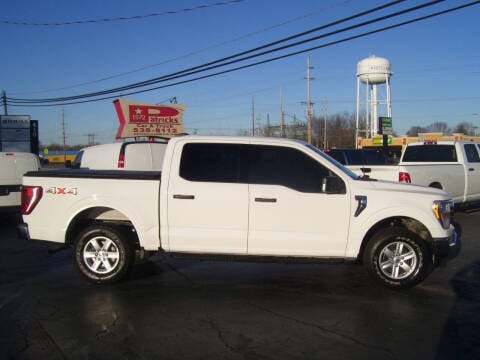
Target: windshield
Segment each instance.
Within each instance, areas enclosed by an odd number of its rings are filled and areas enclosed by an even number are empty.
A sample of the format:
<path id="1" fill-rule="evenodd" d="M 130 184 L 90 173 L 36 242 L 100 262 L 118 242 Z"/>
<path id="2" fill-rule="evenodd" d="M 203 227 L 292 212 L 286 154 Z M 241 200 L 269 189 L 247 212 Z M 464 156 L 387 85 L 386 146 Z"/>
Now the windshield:
<path id="1" fill-rule="evenodd" d="M 358 175 L 349 169 L 347 168 L 336 160 L 311 144 L 306 144 L 307 147 L 312 150 L 319 155 L 323 157 L 323 158 L 331 163 L 342 171 L 353 179 L 359 179 L 359 175 Z"/>

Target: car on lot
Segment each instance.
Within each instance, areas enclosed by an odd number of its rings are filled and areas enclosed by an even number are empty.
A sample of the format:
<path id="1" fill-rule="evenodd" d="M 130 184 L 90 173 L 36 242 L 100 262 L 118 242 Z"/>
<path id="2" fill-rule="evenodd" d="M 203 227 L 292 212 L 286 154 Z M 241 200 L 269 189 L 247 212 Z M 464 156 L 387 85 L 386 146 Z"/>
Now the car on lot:
<path id="1" fill-rule="evenodd" d="M 29 171 L 35 171 L 40 169 L 40 163 L 39 158 L 35 154 L 23 152 L 0 152 L 0 211 L 5 212 L 12 212 L 20 210 L 22 176 Z"/>
<path id="2" fill-rule="evenodd" d="M 443 140 L 441 141 L 429 141 L 410 143 L 405 148 L 399 163 L 399 181 L 437 188 L 448 191 L 452 196 L 455 203 L 461 205 L 480 202 L 480 143 L 473 141 L 452 141 Z"/>
<path id="3" fill-rule="evenodd" d="M 126 278 L 135 260 L 156 251 L 173 256 L 227 260 L 300 262 L 323 261 L 349 261 L 362 262 L 371 275 L 384 285 L 396 288 L 413 286 L 424 280 L 434 267 L 445 260 L 456 245 L 456 231 L 452 221 L 453 205 L 449 194 L 439 189 L 377 180 L 357 175 L 314 146 L 300 141 L 272 138 L 181 136 L 168 141 L 161 171 L 145 171 L 66 169 L 45 172 L 30 172 L 24 176 L 22 190 L 22 213 L 24 223 L 19 225 L 19 233 L 26 238 L 53 242 L 72 248 L 76 266 L 84 277 L 96 283 L 110 283 Z"/>

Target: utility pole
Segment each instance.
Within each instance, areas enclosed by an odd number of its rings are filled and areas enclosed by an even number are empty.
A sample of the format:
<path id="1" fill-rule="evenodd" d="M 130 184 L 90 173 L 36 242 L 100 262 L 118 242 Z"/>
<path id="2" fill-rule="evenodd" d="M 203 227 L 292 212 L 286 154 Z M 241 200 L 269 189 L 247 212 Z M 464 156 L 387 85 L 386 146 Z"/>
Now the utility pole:
<path id="1" fill-rule="evenodd" d="M 252 132 L 252 136 L 255 136 L 255 117 L 254 102 L 254 98 L 252 95 L 251 106 L 251 112 Z"/>
<path id="2" fill-rule="evenodd" d="M 64 164 L 66 161 L 66 141 L 65 128 L 64 111 L 64 106 L 62 103 L 62 130 L 63 146 L 64 160 Z"/>
<path id="3" fill-rule="evenodd" d="M 314 79 L 310 77 L 310 70 L 314 68 L 310 66 L 310 56 L 308 56 L 307 59 L 307 78 L 306 76 L 307 84 L 307 99 L 306 103 L 307 107 L 307 140 L 310 145 L 312 142 L 312 105 L 310 91 L 310 81 Z"/>
<path id="4" fill-rule="evenodd" d="M 8 115 L 7 104 L 6 97 L 6 93 L 4 89 L 2 92 L 1 98 L 2 96 L 2 102 L 4 110 L 4 115 Z"/>
<path id="5" fill-rule="evenodd" d="M 285 137 L 284 126 L 284 120 L 283 101 L 283 95 L 282 88 L 280 88 L 280 137 L 284 138 Z"/>
<path id="6" fill-rule="evenodd" d="M 272 137 L 271 127 L 269 113 L 267 113 L 266 127 L 265 131 L 266 129 L 266 134 L 264 134 L 268 137 Z"/>
<path id="7" fill-rule="evenodd" d="M 324 117 L 324 125 L 323 144 L 323 148 L 326 149 L 327 149 L 327 109 L 328 103 L 326 98 L 323 103 Z"/>
<path id="8" fill-rule="evenodd" d="M 263 136 L 261 131 L 262 127 L 262 121 L 261 114 L 260 112 L 256 120 L 255 125 L 255 129 L 257 129 L 257 135 L 259 136 Z"/>

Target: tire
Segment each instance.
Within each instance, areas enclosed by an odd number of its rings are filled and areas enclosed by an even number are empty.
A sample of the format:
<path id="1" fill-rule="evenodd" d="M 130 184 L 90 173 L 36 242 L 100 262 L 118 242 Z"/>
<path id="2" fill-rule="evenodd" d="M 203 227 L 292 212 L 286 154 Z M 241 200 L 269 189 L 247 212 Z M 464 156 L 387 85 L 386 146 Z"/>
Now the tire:
<path id="1" fill-rule="evenodd" d="M 433 268 L 432 257 L 424 241 L 414 233 L 406 229 L 398 227 L 393 227 L 380 230 L 368 243 L 365 250 L 363 260 L 368 272 L 378 281 L 387 287 L 396 288 L 405 288 L 413 286 L 424 280 L 429 274 Z"/>
<path id="2" fill-rule="evenodd" d="M 135 257 L 135 252 L 127 236 L 118 228 L 100 225 L 94 225 L 87 228 L 78 235 L 74 245 L 74 261 L 77 268 L 83 276 L 89 280 L 99 284 L 105 284 L 117 282 L 125 278 L 130 271 Z"/>

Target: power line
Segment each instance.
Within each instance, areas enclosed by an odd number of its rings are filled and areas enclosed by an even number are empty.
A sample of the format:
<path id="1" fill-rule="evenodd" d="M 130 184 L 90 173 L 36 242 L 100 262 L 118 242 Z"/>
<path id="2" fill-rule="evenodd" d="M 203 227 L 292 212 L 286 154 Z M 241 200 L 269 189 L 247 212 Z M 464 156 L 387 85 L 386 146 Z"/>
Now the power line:
<path id="1" fill-rule="evenodd" d="M 144 81 L 120 87 L 105 90 L 93 93 L 89 93 L 80 95 L 61 98 L 41 99 L 26 99 L 10 98 L 19 102 L 55 102 L 68 101 L 77 99 L 104 95 L 115 92 L 119 92 L 132 89 L 137 87 L 146 86 L 159 82 L 176 78 L 182 74 L 189 75 L 193 74 L 202 69 L 209 70 L 216 67 L 208 67 L 216 64 L 225 63 L 221 66 L 229 65 L 235 62 L 226 62 L 226 61 L 276 45 L 288 41 L 331 27 L 350 20 L 370 14 L 397 4 L 407 0 L 397 0 L 386 4 L 378 6 L 324 25 L 313 28 L 297 34 L 244 51 L 193 67 L 188 68 L 183 70 Z M 438 3 L 446 0 L 435 0 L 420 6 L 422 7 L 429 6 Z M 417 6 L 401 12 L 412 11 L 420 7 Z M 236 62 L 247 60 L 252 57 L 238 59 Z M 302 43 L 297 43 L 286 46 L 289 47 L 296 46 Z M 270 51 L 270 52 L 282 50 L 284 48 L 278 48 Z M 314 40 L 316 38 L 304 40 L 303 43 Z M 264 52 L 253 56 L 260 56 L 269 52 Z M 329 36 L 329 34 L 319 36 L 322 37 Z M 335 33 L 342 31 L 338 29 Z M 396 15 L 392 13 L 391 17 Z"/>
<path id="2" fill-rule="evenodd" d="M 136 15 L 124 17 L 103 18 L 99 19 L 76 20 L 60 22 L 24 22 L 4 20 L 0 20 L 0 24 L 1 23 L 9 25 L 32 26 L 41 26 L 45 27 L 52 26 L 80 25 L 96 23 L 107 22 L 111 22 L 135 20 L 139 20 L 147 18 L 154 17 L 169 15 L 172 15 L 185 12 L 190 12 L 203 9 L 220 6 L 228 5 L 245 1 L 247 0 L 226 0 L 213 3 L 195 6 L 193 7 L 161 12 L 162 13 L 153 13 L 140 15 Z"/>
<path id="3" fill-rule="evenodd" d="M 327 6 L 310 12 L 294 18 L 248 33 L 229 40 L 214 44 L 198 50 L 192 51 L 183 55 L 160 62 L 144 66 L 139 68 L 108 76 L 98 79 L 72 85 L 56 88 L 37 91 L 17 93 L 15 94 L 35 94 L 70 89 L 76 87 L 94 84 L 139 72 L 144 70 L 163 65 L 195 55 L 229 44 L 236 42 L 240 40 L 254 36 L 297 21 L 319 13 L 336 6 L 350 2 L 351 0 L 342 0 L 339 4 Z"/>
<path id="4" fill-rule="evenodd" d="M 391 29 L 395 28 L 441 15 L 480 3 L 480 1 L 472 2 L 434 13 L 395 24 L 330 42 L 271 58 L 209 74 L 197 77 L 147 89 L 134 91 L 126 93 L 122 91 L 121 96 L 136 94 L 160 89 L 203 79 L 247 68 L 286 58 L 292 56 L 330 46 Z M 225 63 L 218 64 L 214 66 L 203 68 L 204 65 L 167 75 L 141 83 L 141 86 L 147 86 L 162 82 L 174 80 L 179 78 L 214 69 L 277 51 L 318 39 L 322 37 L 329 36 L 345 31 L 345 28 L 333 32 L 274 49 Z M 129 90 L 139 86 L 138 83 L 124 87 L 90 94 L 86 94 L 68 98 L 50 99 L 19 99 L 9 98 L 9 104 L 25 104 L 22 106 L 56 106 L 59 104 L 44 104 L 48 102 L 68 101 L 64 104 L 74 104 L 111 99 L 117 97 L 118 95 L 104 97 L 89 100 L 73 101 L 89 97 L 106 95 L 123 90 Z M 385 19 L 389 17 L 398 16 L 398 13 L 404 13 L 413 9 L 418 9 L 418 6 L 408 9 L 365 22 L 347 27 L 351 29 Z M 442 1 L 433 1 L 422 5 L 423 7 L 432 5 Z M 193 71 L 187 72 L 192 69 L 198 69 Z"/>

